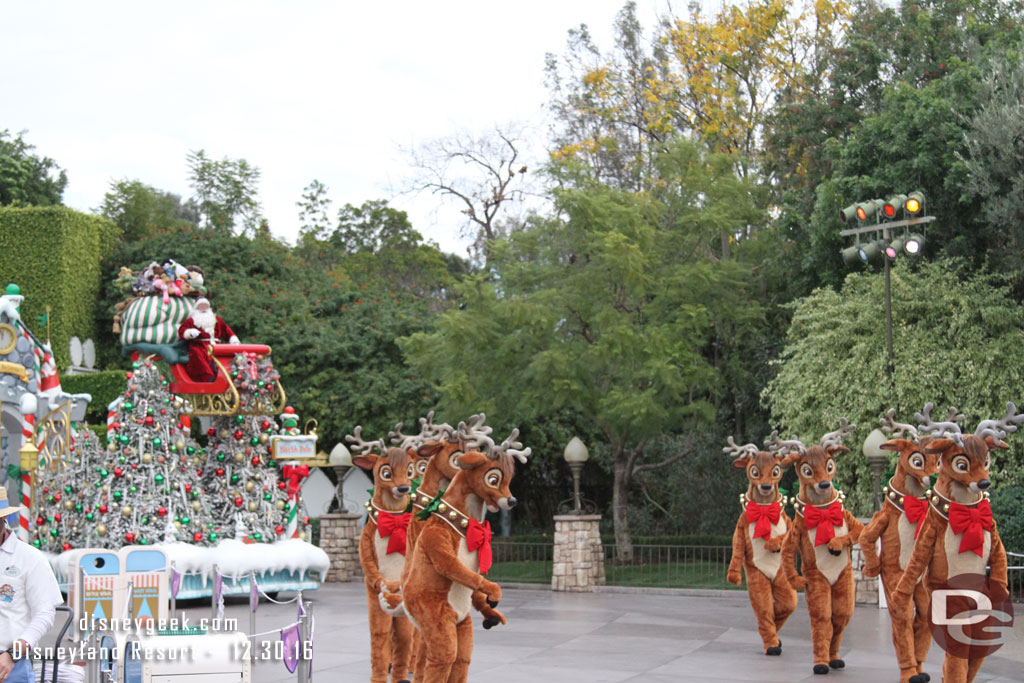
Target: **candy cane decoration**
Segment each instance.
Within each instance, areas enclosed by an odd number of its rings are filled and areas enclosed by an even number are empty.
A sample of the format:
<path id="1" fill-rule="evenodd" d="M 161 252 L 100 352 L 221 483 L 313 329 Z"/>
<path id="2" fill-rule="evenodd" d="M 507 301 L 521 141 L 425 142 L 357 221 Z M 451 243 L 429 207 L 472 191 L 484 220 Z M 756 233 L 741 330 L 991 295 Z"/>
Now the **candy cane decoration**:
<path id="1" fill-rule="evenodd" d="M 28 541 L 30 533 L 30 516 L 32 508 L 31 494 L 32 486 L 32 472 L 21 470 L 22 508 L 19 519 L 19 536 L 24 541 Z M 35 435 L 34 425 L 35 415 L 31 414 L 22 414 L 22 436 L 25 443 L 34 443 Z M 19 465 L 23 464 L 19 460 Z"/>
<path id="2" fill-rule="evenodd" d="M 302 478 L 309 476 L 309 467 L 305 465 L 300 465 L 295 460 L 282 466 L 282 476 L 288 483 L 287 492 L 289 497 L 286 509 L 287 511 L 286 537 L 293 538 L 298 538 L 298 522 L 297 517 L 299 497 Z"/>

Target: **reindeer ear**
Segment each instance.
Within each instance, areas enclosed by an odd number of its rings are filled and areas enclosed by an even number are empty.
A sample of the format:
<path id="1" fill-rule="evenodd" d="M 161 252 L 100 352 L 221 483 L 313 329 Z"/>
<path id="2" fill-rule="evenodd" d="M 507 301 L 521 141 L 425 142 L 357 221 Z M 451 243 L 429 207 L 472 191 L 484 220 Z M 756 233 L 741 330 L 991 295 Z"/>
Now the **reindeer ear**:
<path id="1" fill-rule="evenodd" d="M 990 450 L 1006 450 L 1009 448 L 1005 441 L 1001 441 L 1001 440 L 997 443 L 992 436 L 985 436 L 985 442 L 989 449 Z"/>
<path id="2" fill-rule="evenodd" d="M 430 442 L 420 446 L 417 451 L 417 452 L 420 457 L 427 458 L 432 457 L 438 453 L 443 449 L 443 444 L 436 442 Z"/>
<path id="3" fill-rule="evenodd" d="M 899 439 L 892 439 L 881 444 L 880 448 L 884 450 L 897 451 L 901 451 L 906 448 L 909 442 L 907 440 Z"/>
<path id="4" fill-rule="evenodd" d="M 458 454 L 458 466 L 460 470 L 471 470 L 482 466 L 489 462 L 489 458 L 482 453 L 475 451 L 469 451 Z"/>
<path id="5" fill-rule="evenodd" d="M 842 453 L 850 452 L 850 449 L 844 445 L 840 444 L 833 446 L 829 446 L 826 450 L 828 455 L 833 457 Z"/>
<path id="6" fill-rule="evenodd" d="M 792 451 L 785 456 L 781 458 L 781 462 L 780 464 L 784 467 L 789 467 L 795 464 L 799 459 L 802 455 L 797 451 Z"/>
<path id="7" fill-rule="evenodd" d="M 745 470 L 747 466 L 749 459 L 744 457 L 735 458 L 732 462 L 732 467 L 737 469 L 741 469 Z"/>
<path id="8" fill-rule="evenodd" d="M 372 470 L 380 457 L 376 454 L 358 455 L 352 459 L 354 465 L 367 470 Z"/>

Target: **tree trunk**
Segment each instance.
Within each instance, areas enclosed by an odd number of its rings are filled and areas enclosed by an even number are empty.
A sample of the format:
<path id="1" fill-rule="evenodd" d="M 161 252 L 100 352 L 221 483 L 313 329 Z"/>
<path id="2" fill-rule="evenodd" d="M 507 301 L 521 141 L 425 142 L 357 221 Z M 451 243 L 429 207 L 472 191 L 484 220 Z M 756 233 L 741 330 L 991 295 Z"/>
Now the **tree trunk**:
<path id="1" fill-rule="evenodd" d="M 631 563 L 633 559 L 633 549 L 628 519 L 628 488 L 629 484 L 628 455 L 623 446 L 616 444 L 614 456 L 613 503 L 613 522 L 617 551 L 617 560 L 622 563 Z"/>

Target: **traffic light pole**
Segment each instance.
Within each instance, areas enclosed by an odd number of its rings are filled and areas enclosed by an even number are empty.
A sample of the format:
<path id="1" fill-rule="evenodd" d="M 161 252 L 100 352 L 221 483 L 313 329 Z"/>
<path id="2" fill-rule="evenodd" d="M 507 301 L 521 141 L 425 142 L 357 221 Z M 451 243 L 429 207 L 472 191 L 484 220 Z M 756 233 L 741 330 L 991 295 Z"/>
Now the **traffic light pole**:
<path id="1" fill-rule="evenodd" d="M 887 375 L 890 385 L 890 390 L 894 389 L 893 381 L 894 361 L 892 323 L 891 280 L 890 271 L 891 269 L 889 257 L 883 255 L 884 265 L 884 276 L 886 303 L 885 307 L 887 327 L 886 333 L 887 337 Z M 889 229 L 883 228 L 883 239 L 888 243 L 890 239 Z"/>

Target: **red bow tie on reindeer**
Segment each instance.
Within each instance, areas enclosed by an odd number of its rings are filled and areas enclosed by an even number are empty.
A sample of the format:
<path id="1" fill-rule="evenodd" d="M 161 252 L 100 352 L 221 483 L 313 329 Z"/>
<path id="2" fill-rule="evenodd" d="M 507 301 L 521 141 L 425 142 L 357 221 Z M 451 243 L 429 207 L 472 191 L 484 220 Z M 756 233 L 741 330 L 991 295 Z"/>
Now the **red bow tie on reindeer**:
<path id="1" fill-rule="evenodd" d="M 388 538 L 387 554 L 398 552 L 405 556 L 406 552 L 407 531 L 411 518 L 411 513 L 398 514 L 382 511 L 378 513 L 377 522 L 380 538 Z"/>

